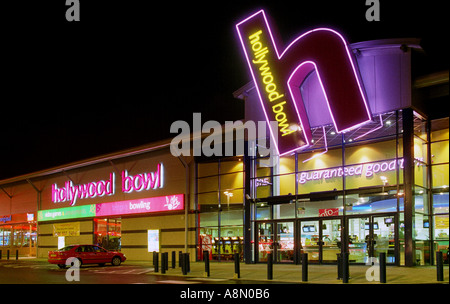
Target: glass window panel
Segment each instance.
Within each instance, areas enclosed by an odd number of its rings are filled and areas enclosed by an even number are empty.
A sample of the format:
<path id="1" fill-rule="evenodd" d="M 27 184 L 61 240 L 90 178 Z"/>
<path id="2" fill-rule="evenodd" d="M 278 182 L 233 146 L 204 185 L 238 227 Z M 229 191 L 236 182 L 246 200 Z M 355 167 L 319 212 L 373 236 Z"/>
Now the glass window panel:
<path id="1" fill-rule="evenodd" d="M 301 218 L 308 217 L 318 217 L 326 211 L 330 211 L 337 215 L 343 215 L 343 201 L 342 196 L 339 196 L 334 199 L 325 199 L 321 201 L 297 200 L 297 217 Z M 326 214 L 331 214 L 330 212 Z"/>
<path id="2" fill-rule="evenodd" d="M 433 225 L 434 243 L 434 247 L 435 251 L 443 251 L 444 260 L 447 255 L 447 260 L 448 262 L 449 248 L 449 214 L 445 215 L 438 215 L 434 216 Z"/>
<path id="3" fill-rule="evenodd" d="M 266 203 L 257 203 L 256 208 L 256 220 L 266 220 L 271 219 L 271 206 L 270 206 Z"/>
<path id="4" fill-rule="evenodd" d="M 242 207 L 234 210 L 225 210 L 221 212 L 221 226 L 233 225 L 236 226 L 242 226 L 243 222 L 243 212 Z M 222 235 L 225 236 L 227 235 Z"/>
<path id="5" fill-rule="evenodd" d="M 198 194 L 198 204 L 201 205 L 218 205 L 218 193 L 216 192 L 212 192 L 208 193 L 204 193 Z"/>
<path id="6" fill-rule="evenodd" d="M 435 188 L 448 188 L 449 184 L 449 166 L 448 164 L 444 164 L 442 165 L 433 165 L 432 168 L 432 183 L 433 183 L 432 187 Z"/>
<path id="7" fill-rule="evenodd" d="M 362 145 L 346 147 L 345 154 L 345 164 L 347 165 L 372 162 L 388 159 L 394 159 L 396 156 L 396 140 L 389 140 L 385 141 L 373 143 L 366 143 Z"/>
<path id="8" fill-rule="evenodd" d="M 221 182 L 220 189 L 222 190 L 238 188 L 243 188 L 243 176 L 244 176 L 243 172 L 239 172 L 237 173 L 225 174 L 220 176 L 220 184 Z M 217 188 L 217 183 L 216 186 Z"/>
<path id="9" fill-rule="evenodd" d="M 447 163 L 449 162 L 449 141 L 443 141 L 441 142 L 431 143 L 431 158 L 432 164 Z"/>
<path id="10" fill-rule="evenodd" d="M 449 213 L 449 192 L 441 192 L 439 193 L 433 194 L 433 212 L 434 214 L 441 213 Z"/>
<path id="11" fill-rule="evenodd" d="M 280 158 L 279 165 L 279 174 L 287 173 L 291 173 L 295 172 L 295 155 L 291 155 L 289 156 L 284 156 Z"/>
<path id="12" fill-rule="evenodd" d="M 200 215 L 200 225 L 201 227 L 216 226 L 218 225 L 218 213 L 216 212 L 202 212 Z"/>
<path id="13" fill-rule="evenodd" d="M 220 172 L 221 174 L 235 172 L 243 171 L 243 161 L 235 160 L 231 160 L 233 161 L 221 161 L 220 164 Z"/>
<path id="14" fill-rule="evenodd" d="M 286 175 L 275 176 L 274 179 L 274 183 L 278 185 L 279 192 L 278 190 L 277 192 L 281 195 L 290 195 L 295 194 L 295 182 L 296 182 L 295 178 L 295 174 L 288 174 Z"/>
<path id="15" fill-rule="evenodd" d="M 354 194 L 346 196 L 346 215 L 361 214 L 373 213 L 396 212 L 397 210 L 397 196 L 394 192 L 387 194 Z"/>
<path id="16" fill-rule="evenodd" d="M 414 198 L 414 202 L 416 214 L 420 213 L 424 214 L 428 214 L 428 197 L 427 192 L 425 188 L 419 187 L 416 186 L 414 192 L 415 193 Z"/>
<path id="17" fill-rule="evenodd" d="M 198 163 L 198 177 L 202 177 L 206 176 L 217 175 L 218 173 L 218 164 L 217 162 L 213 162 L 211 163 Z"/>
<path id="18" fill-rule="evenodd" d="M 293 200 L 293 202 L 288 204 L 278 204 L 273 206 L 273 215 L 274 219 L 280 219 L 295 218 L 296 206 L 296 205 Z"/>
<path id="19" fill-rule="evenodd" d="M 314 152 L 308 153 L 304 153 L 298 154 L 298 170 L 300 171 L 317 170 L 327 168 L 337 167 L 342 165 L 342 149 L 333 149 L 325 153 L 315 157 L 314 156 L 319 154 Z"/>
<path id="20" fill-rule="evenodd" d="M 427 182 L 427 167 L 425 164 L 416 161 L 415 163 L 414 170 L 414 181 L 416 185 L 423 187 L 427 187 L 428 183 Z"/>
<path id="21" fill-rule="evenodd" d="M 218 176 L 211 176 L 213 177 L 199 178 L 198 181 L 198 191 L 199 193 L 212 191 L 216 191 L 218 190 L 218 186 L 219 180 Z"/>
<path id="22" fill-rule="evenodd" d="M 221 205 L 223 209 L 227 206 L 235 204 L 243 204 L 244 199 L 243 194 L 243 189 L 237 189 L 235 190 L 230 190 L 222 191 L 221 194 Z"/>
<path id="23" fill-rule="evenodd" d="M 448 140 L 449 138 L 449 131 L 448 124 L 449 126 L 448 118 L 445 118 L 446 121 L 442 120 L 438 120 L 432 121 L 431 141 Z M 434 128 L 442 128 L 443 129 L 438 129 L 434 130 Z M 447 128 L 443 128 L 441 127 L 445 126 L 446 124 Z M 442 126 L 439 125 L 442 124 Z"/>
<path id="24" fill-rule="evenodd" d="M 415 136 L 414 139 L 414 157 L 415 159 L 425 163 L 427 162 L 427 145 L 426 141 L 422 140 L 422 139 Z"/>

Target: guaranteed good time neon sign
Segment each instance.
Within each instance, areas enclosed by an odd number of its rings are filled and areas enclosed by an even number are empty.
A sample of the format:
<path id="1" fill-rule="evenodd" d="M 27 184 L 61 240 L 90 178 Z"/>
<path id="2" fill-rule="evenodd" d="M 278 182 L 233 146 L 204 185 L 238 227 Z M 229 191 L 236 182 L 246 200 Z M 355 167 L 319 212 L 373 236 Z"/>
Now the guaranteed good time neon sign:
<path id="1" fill-rule="evenodd" d="M 115 194 L 115 173 L 113 172 L 109 174 L 109 179 L 97 181 L 79 185 L 74 185 L 71 180 L 65 182 L 64 187 L 59 188 L 57 184 L 52 184 L 52 203 L 70 202 L 70 206 L 74 206 L 78 199 L 84 199 L 89 198 L 102 197 L 106 195 L 110 196 Z M 127 170 L 122 171 L 121 175 L 122 179 L 122 193 L 130 193 L 134 191 L 141 192 L 139 191 L 161 188 L 164 186 L 164 167 L 162 163 L 158 163 L 157 168 L 155 172 L 137 174 L 134 176 L 130 175 Z"/>
<path id="2" fill-rule="evenodd" d="M 396 170 L 398 165 L 398 169 L 403 169 L 403 165 L 404 161 L 402 157 L 402 159 L 387 161 L 383 162 L 369 163 L 352 166 L 343 167 L 329 169 L 317 170 L 299 173 L 298 178 L 298 183 L 303 184 L 311 181 L 326 180 L 338 177 L 347 176 L 364 176 L 368 179 L 378 173 L 392 171 Z"/>
<path id="3" fill-rule="evenodd" d="M 312 71 L 316 71 L 330 113 L 337 133 L 345 132 L 371 121 L 371 116 L 352 56 L 343 37 L 336 31 L 326 28 L 320 28 L 312 30 L 298 37 L 280 53 L 264 11 L 262 9 L 236 25 L 239 37 L 267 122 L 274 121 L 278 122 L 278 134 L 274 134 L 271 128 L 270 132 L 273 140 L 278 139 L 278 151 L 280 156 L 308 146 L 312 137 L 308 119 L 302 96 L 299 88 L 303 82 Z"/>

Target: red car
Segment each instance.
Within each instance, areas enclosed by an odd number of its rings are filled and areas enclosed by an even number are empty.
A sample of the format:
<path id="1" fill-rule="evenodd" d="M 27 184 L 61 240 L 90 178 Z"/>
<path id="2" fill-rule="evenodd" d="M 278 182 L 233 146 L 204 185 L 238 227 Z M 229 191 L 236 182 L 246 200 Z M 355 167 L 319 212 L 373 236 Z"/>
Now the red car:
<path id="1" fill-rule="evenodd" d="M 77 258 L 80 262 L 80 266 L 83 264 L 98 264 L 102 266 L 106 263 L 110 263 L 115 266 L 119 266 L 123 262 L 126 260 L 125 255 L 119 252 L 115 251 L 109 251 L 99 246 L 95 245 L 71 245 L 55 251 L 49 251 L 48 262 L 52 264 L 57 264 L 61 268 L 66 268 L 66 260 L 71 257 Z"/>

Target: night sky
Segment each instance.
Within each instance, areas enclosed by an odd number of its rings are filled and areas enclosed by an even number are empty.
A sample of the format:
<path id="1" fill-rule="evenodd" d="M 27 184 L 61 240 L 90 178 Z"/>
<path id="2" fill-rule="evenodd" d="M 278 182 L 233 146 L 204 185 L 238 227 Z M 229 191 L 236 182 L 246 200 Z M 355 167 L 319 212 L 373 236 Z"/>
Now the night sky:
<path id="1" fill-rule="evenodd" d="M 171 137 L 169 129 L 172 122 L 182 119 L 192 124 L 192 112 L 202 112 L 202 121 L 215 120 L 222 122 L 240 119 L 244 116 L 244 102 L 234 99 L 232 93 L 251 80 L 239 45 L 234 25 L 262 7 L 275 23 L 281 38 L 286 44 L 302 33 L 313 28 L 326 26 L 340 31 L 350 43 L 374 39 L 422 37 L 422 45 L 430 58 L 429 71 L 448 69 L 448 36 L 445 1 L 404 1 L 380 0 L 380 22 L 368 22 L 365 17 L 366 9 L 365 0 L 339 1 L 175 1 L 111 1 L 80 0 L 80 22 L 68 22 L 65 18 L 66 9 L 65 0 L 12 1 L 2 6 L 2 35 L 1 96 L 0 179 L 11 177 Z"/>

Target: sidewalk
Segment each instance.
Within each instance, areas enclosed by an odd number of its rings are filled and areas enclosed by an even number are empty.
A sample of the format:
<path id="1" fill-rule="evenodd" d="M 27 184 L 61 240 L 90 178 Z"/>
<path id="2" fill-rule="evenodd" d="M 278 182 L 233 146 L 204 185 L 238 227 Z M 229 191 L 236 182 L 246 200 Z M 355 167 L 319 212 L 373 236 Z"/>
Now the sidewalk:
<path id="1" fill-rule="evenodd" d="M 387 266 L 386 275 L 387 284 L 430 284 L 449 283 L 449 268 L 447 264 L 444 268 L 444 282 L 438 282 L 436 276 L 436 266 L 407 267 Z M 343 284 L 342 281 L 337 279 L 337 265 L 310 265 L 308 267 L 308 283 L 317 284 Z M 302 266 L 289 264 L 273 264 L 273 282 L 288 283 L 302 283 Z M 240 279 L 235 280 L 246 280 L 267 281 L 267 264 L 246 264 L 240 263 Z M 210 275 L 209 279 L 234 279 L 234 263 L 220 262 L 210 262 Z M 368 282 L 366 278 L 366 273 L 370 266 L 360 265 L 350 265 L 350 284 L 381 284 L 375 281 Z M 190 272 L 184 277 L 195 278 L 204 278 L 204 262 L 191 262 L 190 267 Z M 169 270 L 165 271 L 167 276 L 182 276 L 181 268 L 177 267 L 174 269 L 171 268 L 171 263 L 169 263 Z M 161 270 L 157 273 L 149 273 L 150 275 L 155 274 L 161 275 Z"/>

